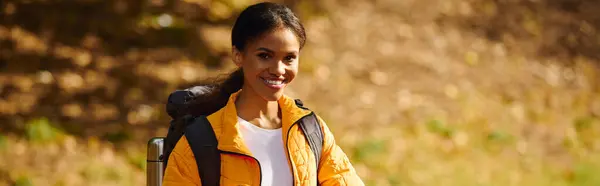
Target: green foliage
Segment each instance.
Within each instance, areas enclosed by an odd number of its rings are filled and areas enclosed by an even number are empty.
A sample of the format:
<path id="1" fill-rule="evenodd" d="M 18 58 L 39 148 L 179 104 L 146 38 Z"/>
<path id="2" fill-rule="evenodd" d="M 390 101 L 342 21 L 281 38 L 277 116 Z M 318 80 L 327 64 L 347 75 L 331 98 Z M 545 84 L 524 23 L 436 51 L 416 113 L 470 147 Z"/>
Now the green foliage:
<path id="1" fill-rule="evenodd" d="M 30 141 L 43 143 L 52 142 L 57 140 L 61 133 L 61 131 L 53 127 L 52 126 L 47 118 L 43 117 L 42 118 L 34 119 L 30 121 L 26 124 L 26 133 L 27 137 Z"/>
<path id="2" fill-rule="evenodd" d="M 389 185 L 394 186 L 396 186 L 403 185 L 399 176 L 397 175 L 391 175 L 387 177 L 387 178 Z"/>
<path id="3" fill-rule="evenodd" d="M 484 142 L 485 146 L 484 147 L 488 152 L 497 153 L 503 151 L 501 150 L 507 147 L 507 146 L 515 141 L 515 137 L 509 133 L 503 131 L 497 130 L 495 130 L 488 133 Z"/>
<path id="4" fill-rule="evenodd" d="M 513 136 L 511 134 L 501 131 L 496 130 L 491 132 L 487 135 L 487 140 L 491 142 L 509 142 L 513 140 Z"/>
<path id="5" fill-rule="evenodd" d="M 147 161 L 146 160 L 146 155 L 142 153 L 136 153 L 138 154 L 130 155 L 128 157 L 128 162 L 135 166 L 137 168 L 141 170 L 145 170 L 146 168 Z"/>
<path id="6" fill-rule="evenodd" d="M 580 117 L 575 120 L 573 124 L 574 124 L 575 129 L 579 132 L 583 131 L 584 130 L 588 129 L 593 126 L 592 125 L 594 121 L 595 118 L 593 117 L 589 117 L 590 116 L 586 117 Z"/>
<path id="7" fill-rule="evenodd" d="M 22 176 L 18 178 L 15 182 L 15 186 L 33 186 L 33 184 L 31 180 L 26 176 Z"/>
<path id="8" fill-rule="evenodd" d="M 0 135 L 0 152 L 5 150 L 8 149 L 8 142 L 5 136 L 1 134 Z"/>
<path id="9" fill-rule="evenodd" d="M 448 138 L 453 136 L 455 131 L 453 128 L 451 128 L 443 123 L 442 121 L 435 119 L 433 119 L 426 123 L 427 127 L 429 131 L 437 134 L 441 136 L 446 137 Z"/>
<path id="10" fill-rule="evenodd" d="M 589 162 L 581 162 L 576 165 L 574 172 L 574 177 L 572 183 L 577 186 L 591 186 L 600 185 L 600 177 L 597 176 L 600 171 L 600 165 Z"/>
<path id="11" fill-rule="evenodd" d="M 576 143 L 577 143 L 575 139 L 571 138 L 564 138 L 562 141 L 562 146 L 567 148 L 571 148 L 575 147 Z"/>
<path id="12" fill-rule="evenodd" d="M 577 141 L 588 148 L 595 148 L 596 143 L 598 143 L 597 140 L 596 141 L 599 129 L 596 125 L 597 120 L 595 117 L 589 116 L 585 116 L 587 117 L 580 117 L 576 119 L 573 123 L 575 130 L 576 128 L 577 134 Z"/>
<path id="13" fill-rule="evenodd" d="M 80 171 L 80 175 L 87 180 L 94 181 L 101 179 L 99 172 L 101 172 L 101 167 L 97 165 L 92 163 Z"/>
<path id="14" fill-rule="evenodd" d="M 363 161 L 367 160 L 375 155 L 377 155 L 385 152 L 387 144 L 386 141 L 380 140 L 366 140 L 355 147 L 354 153 L 352 157 L 357 161 Z"/>
<path id="15" fill-rule="evenodd" d="M 112 167 L 107 167 L 106 173 L 106 178 L 109 180 L 113 180 L 117 181 L 122 180 L 124 175 L 120 174 L 120 173 L 116 168 Z"/>
<path id="16" fill-rule="evenodd" d="M 130 159 L 130 163 L 131 163 L 137 168 L 141 170 L 145 170 L 146 169 L 147 161 L 146 162 L 145 158 L 136 158 L 134 159 Z"/>

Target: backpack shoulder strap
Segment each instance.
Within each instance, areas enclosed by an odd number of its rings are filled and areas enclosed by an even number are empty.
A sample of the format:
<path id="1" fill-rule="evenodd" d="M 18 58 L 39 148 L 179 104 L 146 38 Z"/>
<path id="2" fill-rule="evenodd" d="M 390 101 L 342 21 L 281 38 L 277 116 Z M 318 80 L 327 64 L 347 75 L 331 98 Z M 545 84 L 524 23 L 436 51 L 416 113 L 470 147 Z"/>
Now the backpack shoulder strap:
<path id="1" fill-rule="evenodd" d="M 220 162 L 220 153 L 217 147 L 218 142 L 217 141 L 216 136 L 211 125 L 205 116 L 199 116 L 189 125 L 187 127 L 185 131 L 185 135 L 187 139 L 195 158 L 197 165 L 200 178 L 201 178 L 202 186 L 216 186 L 220 185 Z"/>
<path id="2" fill-rule="evenodd" d="M 301 119 L 299 125 L 305 136 L 314 155 L 316 159 L 317 171 L 319 168 L 320 160 L 324 141 L 323 132 L 321 126 L 315 113 L 311 111 L 311 113 Z M 297 105 L 301 108 L 308 110 L 310 110 L 303 106 L 302 102 L 297 98 L 295 101 Z"/>
<path id="3" fill-rule="evenodd" d="M 162 154 L 160 158 L 161 161 L 163 161 L 163 170 L 164 172 L 168 164 L 168 160 L 171 153 L 178 142 L 179 140 L 185 132 L 185 127 L 187 123 L 190 123 L 194 121 L 193 117 L 189 115 L 186 115 L 182 117 L 177 119 L 171 119 L 167 134 L 164 140 L 164 145 Z"/>

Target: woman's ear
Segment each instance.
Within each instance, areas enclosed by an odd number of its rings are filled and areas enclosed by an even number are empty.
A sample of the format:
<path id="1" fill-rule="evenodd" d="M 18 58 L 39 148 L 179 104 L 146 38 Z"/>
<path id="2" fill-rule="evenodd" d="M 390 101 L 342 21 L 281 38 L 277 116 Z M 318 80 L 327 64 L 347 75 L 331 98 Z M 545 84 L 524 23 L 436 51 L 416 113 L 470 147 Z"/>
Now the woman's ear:
<path id="1" fill-rule="evenodd" d="M 235 63 L 237 67 L 241 67 L 242 65 L 242 60 L 243 56 L 241 51 L 239 50 L 234 46 L 235 47 L 232 47 L 233 62 Z"/>

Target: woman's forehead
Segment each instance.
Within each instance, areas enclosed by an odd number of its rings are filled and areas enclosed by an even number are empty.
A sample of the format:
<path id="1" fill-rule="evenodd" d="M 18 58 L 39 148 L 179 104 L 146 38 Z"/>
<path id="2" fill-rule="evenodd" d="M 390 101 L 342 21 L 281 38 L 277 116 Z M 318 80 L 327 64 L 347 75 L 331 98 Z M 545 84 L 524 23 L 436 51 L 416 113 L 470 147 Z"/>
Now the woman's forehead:
<path id="1" fill-rule="evenodd" d="M 255 40 L 249 44 L 251 50 L 258 50 L 262 48 L 270 50 L 273 52 L 299 52 L 300 44 L 296 35 L 291 30 L 287 29 L 277 29 L 270 32 L 265 33 Z"/>

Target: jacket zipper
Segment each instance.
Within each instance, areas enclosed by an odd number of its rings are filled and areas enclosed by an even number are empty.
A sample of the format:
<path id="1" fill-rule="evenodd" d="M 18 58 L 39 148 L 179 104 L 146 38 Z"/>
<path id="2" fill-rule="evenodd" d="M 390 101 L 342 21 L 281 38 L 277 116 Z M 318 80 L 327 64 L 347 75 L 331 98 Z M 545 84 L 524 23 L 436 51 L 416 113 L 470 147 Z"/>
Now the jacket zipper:
<path id="1" fill-rule="evenodd" d="M 311 113 L 304 116 L 297 120 L 289 127 L 286 139 L 286 148 L 288 156 L 288 162 L 290 163 L 292 174 L 292 186 L 296 185 L 295 184 L 295 179 L 294 166 L 292 165 L 291 158 L 291 153 L 289 147 L 289 140 L 291 128 L 293 128 L 293 126 L 297 124 L 297 122 L 301 120 L 306 117 L 307 117 L 314 113 L 311 112 Z"/>
<path id="2" fill-rule="evenodd" d="M 254 157 L 244 154 L 234 152 L 226 151 L 219 150 L 221 153 L 228 154 L 238 155 L 248 157 L 256 161 L 258 165 L 259 173 L 259 186 L 261 185 L 262 181 L 262 172 L 260 162 Z"/>

